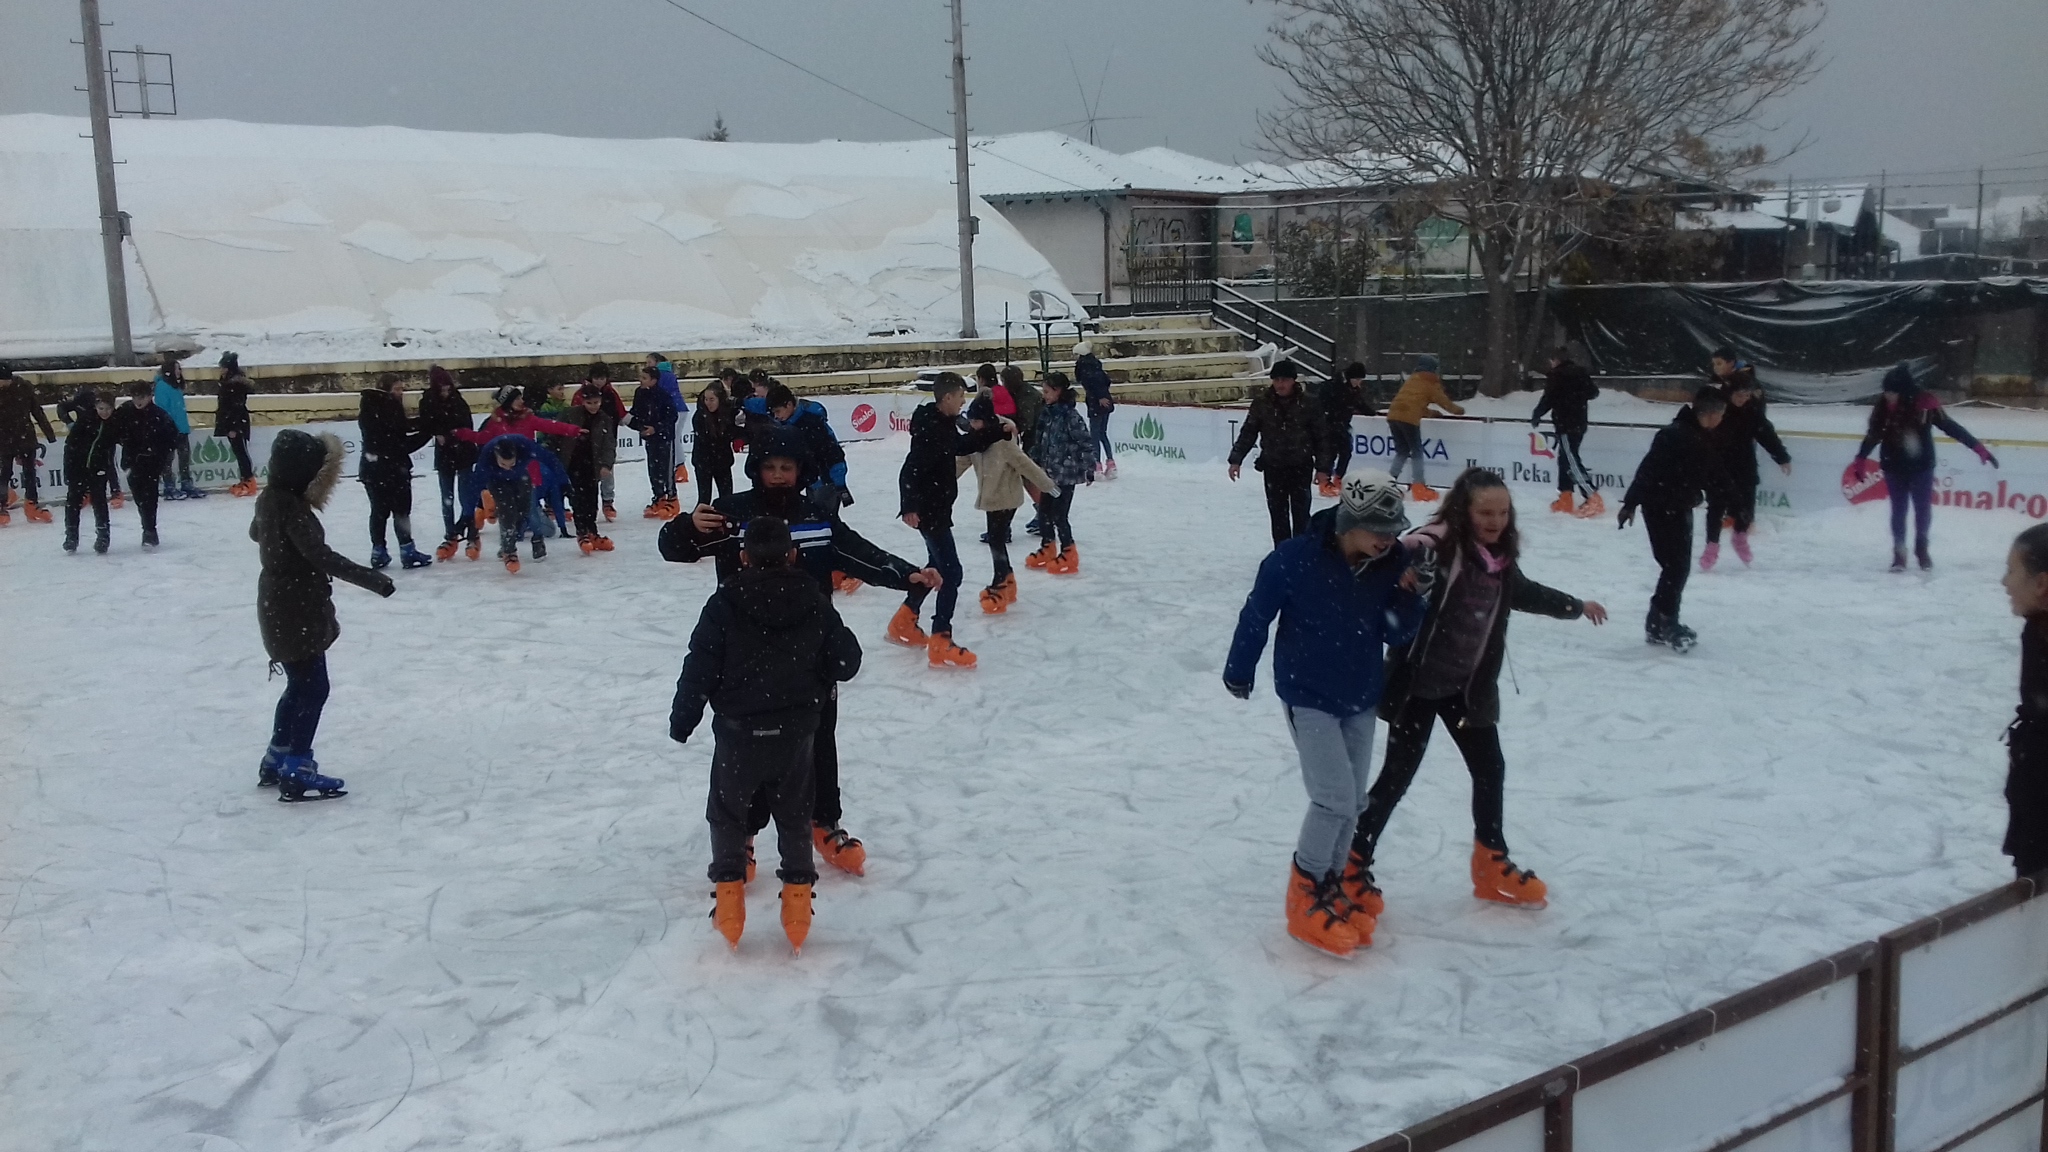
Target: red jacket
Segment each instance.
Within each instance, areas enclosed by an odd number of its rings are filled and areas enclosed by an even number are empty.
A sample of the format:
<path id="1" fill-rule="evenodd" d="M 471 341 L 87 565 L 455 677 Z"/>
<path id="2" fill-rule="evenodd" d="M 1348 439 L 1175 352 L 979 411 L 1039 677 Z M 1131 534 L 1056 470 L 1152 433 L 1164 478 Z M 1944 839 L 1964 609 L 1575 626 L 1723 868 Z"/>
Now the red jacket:
<path id="1" fill-rule="evenodd" d="M 534 438 L 543 433 L 574 437 L 584 431 L 577 426 L 541 417 L 529 410 L 514 412 L 500 408 L 494 410 L 477 430 L 451 429 L 449 433 L 464 441 L 480 445 L 487 444 L 498 436 L 510 434 Z"/>

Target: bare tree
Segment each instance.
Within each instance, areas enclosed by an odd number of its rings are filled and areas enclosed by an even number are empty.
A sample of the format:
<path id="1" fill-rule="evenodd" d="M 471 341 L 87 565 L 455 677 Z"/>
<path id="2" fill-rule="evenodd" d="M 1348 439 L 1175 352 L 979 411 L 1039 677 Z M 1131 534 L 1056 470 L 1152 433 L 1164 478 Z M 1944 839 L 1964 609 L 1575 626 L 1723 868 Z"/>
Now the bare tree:
<path id="1" fill-rule="evenodd" d="M 1647 168 L 1721 178 L 1766 162 L 1762 148 L 1730 146 L 1735 134 L 1754 123 L 1764 104 L 1806 80 L 1818 68 L 1808 38 L 1823 14 L 1822 0 L 1271 0 L 1283 10 L 1261 58 L 1288 74 L 1287 104 L 1264 122 L 1276 149 L 1295 159 L 1323 162 L 1360 186 L 1396 188 L 1464 225 L 1489 296 L 1484 388 L 1498 395 L 1520 379 L 1514 280 L 1522 269 L 1548 272 L 1600 214 L 1588 209 Z"/>

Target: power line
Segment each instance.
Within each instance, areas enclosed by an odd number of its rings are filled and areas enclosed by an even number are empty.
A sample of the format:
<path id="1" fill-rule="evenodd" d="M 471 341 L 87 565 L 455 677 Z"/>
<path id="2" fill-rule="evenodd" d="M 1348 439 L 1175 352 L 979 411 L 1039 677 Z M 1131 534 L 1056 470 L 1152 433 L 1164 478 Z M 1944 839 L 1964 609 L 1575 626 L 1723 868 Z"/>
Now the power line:
<path id="1" fill-rule="evenodd" d="M 808 68 L 722 25 L 674 0 L 662 0 L 666 4 L 762 53 L 862 102 L 916 125 L 939 136 L 950 135 L 947 131 L 933 126 L 870 98 Z"/>

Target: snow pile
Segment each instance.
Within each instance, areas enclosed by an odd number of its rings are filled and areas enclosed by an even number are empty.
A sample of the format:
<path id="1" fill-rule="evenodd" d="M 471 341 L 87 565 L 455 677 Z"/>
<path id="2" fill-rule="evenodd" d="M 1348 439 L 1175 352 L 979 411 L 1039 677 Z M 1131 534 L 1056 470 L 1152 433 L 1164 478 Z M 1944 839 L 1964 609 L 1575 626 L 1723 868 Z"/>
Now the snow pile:
<path id="1" fill-rule="evenodd" d="M 956 335 L 959 321 L 957 236 L 948 144 L 715 144 L 690 140 L 627 141 L 204 121 L 120 120 L 113 126 L 123 209 L 134 218 L 128 282 L 138 343 L 240 348 L 245 363 L 548 353 L 860 340 L 883 328 L 929 338 Z M 0 282 L 0 358 L 93 354 L 109 347 L 90 146 L 83 119 L 20 114 L 0 118 Z M 1033 289 L 1073 303 L 1054 269 L 994 210 L 981 206 L 975 301 L 982 319 L 1025 313 Z"/>
<path id="2" fill-rule="evenodd" d="M 510 578 L 487 560 L 402 573 L 392 600 L 337 588 L 343 631 L 318 758 L 352 790 L 342 801 L 287 808 L 252 782 L 275 698 L 256 632 L 248 504 L 223 498 L 164 506 L 164 551 L 137 554 L 134 509 L 118 514 L 114 556 L 63 557 L 52 526 L 0 529 L 0 625 L 16 658 L 0 662 L 0 890 L 0 1068 L 8 1149 L 656 1148 L 1347 1149 L 2004 882 L 2001 730 L 2012 711 L 2019 631 L 1996 584 L 2019 514 L 1938 515 L 1933 575 L 1889 576 L 1882 506 L 1761 522 L 1754 570 L 1729 562 L 1690 583 L 1684 613 L 1703 641 L 1690 657 L 1646 647 L 1638 627 L 1656 573 L 1641 531 L 1544 514 L 1551 490 L 1519 488 L 1529 575 L 1610 606 L 1609 627 L 1517 616 L 1502 684 L 1509 844 L 1554 894 L 1540 914 L 1481 904 L 1469 896 L 1469 778 L 1441 730 L 1382 847 L 1388 910 L 1374 947 L 1348 963 L 1312 953 L 1283 934 L 1282 884 L 1306 799 L 1267 667 L 1249 704 L 1223 693 L 1220 664 L 1267 535 L 1260 487 L 1206 468 L 1130 457 L 1120 480 L 1081 491 L 1073 513 L 1085 569 L 1070 582 L 1025 571 L 1019 605 L 988 619 L 966 597 L 957 629 L 983 665 L 949 676 L 879 639 L 898 597 L 871 587 L 837 601 L 868 657 L 840 703 L 848 826 L 870 844 L 867 877 L 825 876 L 805 954 L 791 961 L 775 918 L 772 835 L 738 957 L 710 928 L 704 803 L 709 741 L 667 741 L 669 693 L 712 571 L 658 560 L 653 524 L 629 514 L 609 556 L 554 555 Z M 890 518 L 903 440 L 851 447 L 855 525 L 892 551 L 921 556 L 917 536 Z M 330 541 L 360 559 L 365 553 L 362 488 L 347 483 L 325 517 Z M 964 501 L 958 530 L 971 589 L 989 573 Z M 619 470 L 622 508 L 647 499 L 640 468 Z M 415 524 L 435 523 L 432 478 L 419 478 Z"/>

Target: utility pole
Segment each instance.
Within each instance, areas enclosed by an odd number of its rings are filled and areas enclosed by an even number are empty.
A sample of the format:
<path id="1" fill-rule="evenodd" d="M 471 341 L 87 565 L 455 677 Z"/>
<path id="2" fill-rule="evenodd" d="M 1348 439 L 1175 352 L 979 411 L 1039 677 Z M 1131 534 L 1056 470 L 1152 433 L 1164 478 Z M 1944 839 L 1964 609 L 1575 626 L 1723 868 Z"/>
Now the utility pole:
<path id="1" fill-rule="evenodd" d="M 127 228 L 118 207 L 112 152 L 107 89 L 98 0 L 80 0 L 84 49 L 103 252 L 112 334 L 115 366 L 128 366 L 134 362 L 122 240 Z"/>
<path id="2" fill-rule="evenodd" d="M 952 31 L 952 77 L 957 206 L 959 235 L 961 309 L 962 319 L 960 336 L 964 339 L 976 339 L 978 335 L 975 311 L 973 242 L 978 223 L 973 215 L 973 201 L 969 180 L 969 151 L 962 0 L 950 0 Z"/>
<path id="3" fill-rule="evenodd" d="M 1983 250 L 1983 238 L 1984 170 L 1981 165 L 1977 171 L 1977 192 L 1974 231 L 1973 255 L 1981 257 Z"/>

